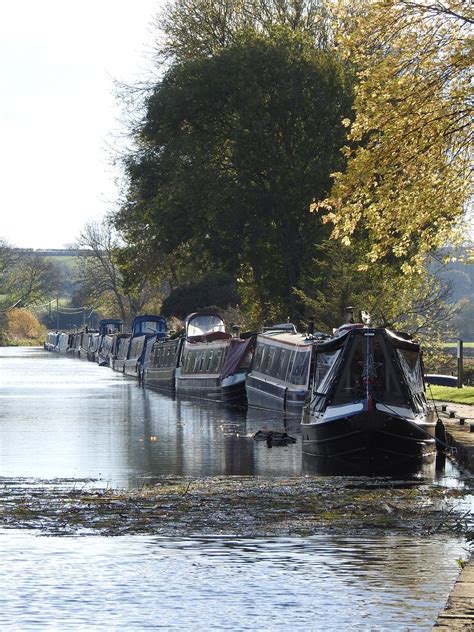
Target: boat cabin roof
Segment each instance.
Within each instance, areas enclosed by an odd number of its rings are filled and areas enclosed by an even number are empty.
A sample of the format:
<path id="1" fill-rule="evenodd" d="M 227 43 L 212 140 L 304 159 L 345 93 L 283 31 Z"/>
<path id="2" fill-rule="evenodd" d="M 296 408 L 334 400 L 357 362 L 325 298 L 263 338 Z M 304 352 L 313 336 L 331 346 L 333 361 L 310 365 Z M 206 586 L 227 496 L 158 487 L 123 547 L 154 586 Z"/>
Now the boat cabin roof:
<path id="1" fill-rule="evenodd" d="M 344 346 L 348 340 L 356 336 L 377 335 L 383 335 L 396 347 L 407 350 L 420 352 L 420 344 L 410 338 L 409 335 L 403 332 L 394 332 L 386 328 L 370 328 L 364 325 L 360 326 L 353 326 L 345 325 L 343 330 L 339 327 L 340 334 L 326 341 L 316 341 L 316 351 L 326 351 L 335 350 Z"/>
<path id="2" fill-rule="evenodd" d="M 191 341 L 196 340 L 207 341 L 215 339 L 226 339 L 232 337 L 225 330 L 225 324 L 220 314 L 212 310 L 204 310 L 202 311 L 193 313 L 187 316 L 185 323 L 186 338 Z"/>
<path id="3" fill-rule="evenodd" d="M 166 331 L 166 320 L 163 316 L 157 315 L 141 315 L 134 318 L 132 324 L 132 334 L 135 336 L 145 334 L 160 334 L 164 335 Z"/>
<path id="4" fill-rule="evenodd" d="M 263 344 L 282 343 L 286 345 L 308 347 L 314 344 L 315 341 L 310 337 L 305 334 L 288 331 L 280 331 L 271 329 L 257 336 L 257 344 L 261 343 Z"/>
<path id="5" fill-rule="evenodd" d="M 99 330 L 101 335 L 104 335 L 117 332 L 122 330 L 123 325 L 123 321 L 119 319 L 102 319 L 99 323 Z"/>

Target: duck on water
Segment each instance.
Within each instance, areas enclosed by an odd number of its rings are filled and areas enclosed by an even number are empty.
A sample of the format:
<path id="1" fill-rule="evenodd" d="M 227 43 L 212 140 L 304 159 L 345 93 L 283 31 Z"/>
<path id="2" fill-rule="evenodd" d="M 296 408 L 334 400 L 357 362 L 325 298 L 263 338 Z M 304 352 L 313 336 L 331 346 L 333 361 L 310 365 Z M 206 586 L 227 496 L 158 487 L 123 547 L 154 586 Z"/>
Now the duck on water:
<path id="1" fill-rule="evenodd" d="M 369 469 L 376 470 L 380 467 L 397 469 L 425 462 L 434 462 L 436 454 L 436 418 L 426 400 L 420 345 L 405 334 L 361 323 L 344 325 L 336 331 L 333 339 L 315 344 L 313 351 L 314 374 L 303 413 L 301 426 L 303 454 L 318 458 L 321 464 Z"/>

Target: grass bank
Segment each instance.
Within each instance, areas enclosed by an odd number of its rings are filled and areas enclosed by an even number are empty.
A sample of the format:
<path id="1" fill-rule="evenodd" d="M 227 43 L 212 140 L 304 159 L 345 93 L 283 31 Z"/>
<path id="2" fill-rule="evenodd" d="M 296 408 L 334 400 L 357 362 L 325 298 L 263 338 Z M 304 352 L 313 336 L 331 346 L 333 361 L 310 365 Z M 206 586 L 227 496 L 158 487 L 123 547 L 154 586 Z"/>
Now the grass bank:
<path id="1" fill-rule="evenodd" d="M 428 388 L 428 395 L 436 400 L 461 404 L 474 405 L 474 386 L 465 386 L 460 389 L 451 387 L 441 386 L 435 386 L 433 385 Z"/>

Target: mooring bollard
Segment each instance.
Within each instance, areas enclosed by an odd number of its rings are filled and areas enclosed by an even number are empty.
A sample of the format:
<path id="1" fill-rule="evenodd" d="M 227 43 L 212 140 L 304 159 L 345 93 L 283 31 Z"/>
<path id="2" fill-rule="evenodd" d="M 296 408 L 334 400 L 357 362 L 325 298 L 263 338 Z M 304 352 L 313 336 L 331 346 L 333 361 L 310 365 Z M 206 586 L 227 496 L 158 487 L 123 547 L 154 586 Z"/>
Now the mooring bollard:
<path id="1" fill-rule="evenodd" d="M 441 408 L 442 412 L 446 412 L 447 408 L 447 405 L 442 405 Z"/>
<path id="2" fill-rule="evenodd" d="M 454 418 L 455 416 L 455 412 L 453 411 L 449 411 L 449 418 Z"/>
<path id="3" fill-rule="evenodd" d="M 460 425 L 464 425 L 465 423 L 465 418 L 460 418 L 459 421 Z"/>
<path id="4" fill-rule="evenodd" d="M 470 432 L 474 433 L 474 424 L 470 424 Z"/>

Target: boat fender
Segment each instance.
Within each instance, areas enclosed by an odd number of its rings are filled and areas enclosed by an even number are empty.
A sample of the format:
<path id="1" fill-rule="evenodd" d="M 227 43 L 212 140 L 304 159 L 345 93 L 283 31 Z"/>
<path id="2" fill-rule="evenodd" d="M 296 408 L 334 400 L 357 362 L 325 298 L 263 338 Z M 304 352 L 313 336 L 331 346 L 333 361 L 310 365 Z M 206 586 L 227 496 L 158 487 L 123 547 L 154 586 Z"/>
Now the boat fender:
<path id="1" fill-rule="evenodd" d="M 435 429 L 435 438 L 440 442 L 442 442 L 442 444 L 446 445 L 446 432 L 445 427 L 442 421 L 438 418 Z"/>

